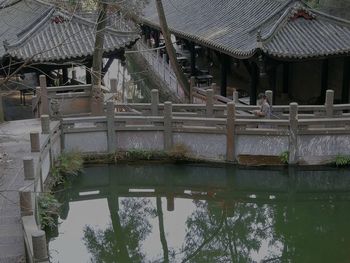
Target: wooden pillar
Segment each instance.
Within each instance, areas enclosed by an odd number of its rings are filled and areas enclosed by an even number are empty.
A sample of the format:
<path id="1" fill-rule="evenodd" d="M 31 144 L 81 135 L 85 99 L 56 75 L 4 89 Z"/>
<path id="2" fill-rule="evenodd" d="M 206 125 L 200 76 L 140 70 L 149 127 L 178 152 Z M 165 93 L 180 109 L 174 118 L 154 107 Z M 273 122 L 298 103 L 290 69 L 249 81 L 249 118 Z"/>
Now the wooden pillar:
<path id="1" fill-rule="evenodd" d="M 68 68 L 66 67 L 64 68 L 62 68 L 62 77 L 63 85 L 66 85 L 68 82 Z"/>
<path id="2" fill-rule="evenodd" d="M 283 93 L 288 94 L 289 92 L 289 72 L 290 64 L 288 62 L 284 62 L 286 63 L 283 63 Z"/>
<path id="3" fill-rule="evenodd" d="M 257 97 L 257 87 L 259 78 L 258 73 L 258 69 L 257 65 L 253 62 L 254 63 L 251 63 L 250 86 L 250 105 L 256 105 Z"/>
<path id="4" fill-rule="evenodd" d="M 220 92 L 221 96 L 227 97 L 227 75 L 229 68 L 229 56 L 225 54 L 221 54 L 220 56 L 221 68 L 221 73 Z"/>
<path id="5" fill-rule="evenodd" d="M 273 65 L 270 71 L 269 78 L 269 85 L 268 89 L 271 90 L 272 90 L 272 94 L 271 101 L 272 103 L 272 99 L 274 101 L 276 101 L 276 82 L 277 70 L 276 65 Z"/>
<path id="6" fill-rule="evenodd" d="M 158 48 L 160 44 L 160 32 L 158 31 L 154 31 L 154 35 L 153 33 L 155 44 L 155 48 Z"/>
<path id="7" fill-rule="evenodd" d="M 326 92 L 328 87 L 328 81 L 329 63 L 328 59 L 326 59 L 322 61 L 321 78 L 321 100 L 322 102 L 325 101 Z"/>
<path id="8" fill-rule="evenodd" d="M 346 57 L 345 59 L 344 57 L 343 72 L 342 91 L 342 103 L 349 103 L 349 93 L 350 85 L 349 87 L 350 81 L 350 57 Z"/>
<path id="9" fill-rule="evenodd" d="M 86 68 L 86 84 L 91 84 L 92 83 L 91 76 L 91 68 L 87 67 L 89 68 Z"/>
<path id="10" fill-rule="evenodd" d="M 190 49 L 191 61 L 191 76 L 195 76 L 196 74 L 196 59 L 195 44 L 192 42 L 190 42 L 189 45 Z"/>

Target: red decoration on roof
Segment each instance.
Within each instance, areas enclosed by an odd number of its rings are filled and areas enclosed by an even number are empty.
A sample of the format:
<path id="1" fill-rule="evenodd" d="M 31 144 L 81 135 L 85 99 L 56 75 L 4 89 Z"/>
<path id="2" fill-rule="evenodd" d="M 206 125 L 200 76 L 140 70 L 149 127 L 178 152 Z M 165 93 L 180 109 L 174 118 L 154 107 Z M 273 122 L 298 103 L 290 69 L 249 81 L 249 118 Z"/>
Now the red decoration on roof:
<path id="1" fill-rule="evenodd" d="M 51 19 L 51 23 L 57 24 L 61 24 L 67 21 L 63 16 L 58 15 L 52 18 Z"/>
<path id="2" fill-rule="evenodd" d="M 311 20 L 315 19 L 315 16 L 311 13 L 305 10 L 301 9 L 300 9 L 293 13 L 293 14 L 290 18 L 291 20 L 295 20 L 299 18 L 303 18 L 307 20 Z"/>

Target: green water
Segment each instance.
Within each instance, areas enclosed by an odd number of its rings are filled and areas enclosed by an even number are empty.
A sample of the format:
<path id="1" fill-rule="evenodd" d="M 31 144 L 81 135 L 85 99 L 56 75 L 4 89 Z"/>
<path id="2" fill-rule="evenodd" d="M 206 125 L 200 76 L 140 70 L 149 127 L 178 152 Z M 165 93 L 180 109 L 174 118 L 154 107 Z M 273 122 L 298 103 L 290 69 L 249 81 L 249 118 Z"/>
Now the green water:
<path id="1" fill-rule="evenodd" d="M 57 236 L 52 238 L 49 244 L 52 262 L 302 262 L 350 262 L 350 171 L 344 170 L 319 171 L 283 170 L 262 170 L 240 169 L 226 166 L 218 167 L 195 165 L 131 165 L 121 164 L 116 166 L 87 167 L 82 175 L 71 181 L 68 189 L 57 193 L 58 198 L 62 205 Z"/>

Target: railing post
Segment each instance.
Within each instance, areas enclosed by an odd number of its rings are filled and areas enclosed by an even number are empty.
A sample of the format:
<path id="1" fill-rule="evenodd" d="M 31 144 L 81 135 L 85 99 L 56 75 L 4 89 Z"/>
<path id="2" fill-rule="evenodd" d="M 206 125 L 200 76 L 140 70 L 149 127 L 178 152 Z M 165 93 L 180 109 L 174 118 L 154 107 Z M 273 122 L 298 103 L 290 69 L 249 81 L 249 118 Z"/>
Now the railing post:
<path id="1" fill-rule="evenodd" d="M 233 102 L 236 104 L 240 103 L 239 102 L 239 95 L 236 89 L 234 89 L 233 92 Z"/>
<path id="2" fill-rule="evenodd" d="M 234 141 L 235 123 L 235 104 L 234 102 L 230 102 L 228 103 L 227 104 L 227 123 L 226 127 L 227 131 L 226 137 L 227 135 L 226 146 L 226 160 L 229 162 L 233 162 L 235 159 L 235 145 Z"/>
<path id="3" fill-rule="evenodd" d="M 212 118 L 213 116 L 213 110 L 214 100 L 213 96 L 214 98 L 214 93 L 213 89 L 210 89 L 206 90 L 206 117 L 208 118 Z"/>
<path id="4" fill-rule="evenodd" d="M 192 76 L 190 78 L 190 103 L 193 103 L 193 89 L 195 86 L 195 78 L 196 77 Z"/>
<path id="5" fill-rule="evenodd" d="M 290 103 L 290 107 L 289 112 L 290 112 L 289 117 L 290 126 L 289 133 L 289 164 L 293 165 L 298 163 L 298 104 L 296 103 Z"/>
<path id="6" fill-rule="evenodd" d="M 34 180 L 35 178 L 34 161 L 33 157 L 27 157 L 23 158 L 23 163 L 24 175 L 24 179 L 27 180 Z"/>
<path id="7" fill-rule="evenodd" d="M 40 152 L 40 137 L 38 132 L 31 132 L 30 135 L 31 151 L 32 152 Z"/>
<path id="8" fill-rule="evenodd" d="M 112 78 L 111 80 L 110 78 L 110 92 L 113 93 L 117 93 L 117 80 L 116 78 Z"/>
<path id="9" fill-rule="evenodd" d="M 164 102 L 164 150 L 167 151 L 171 150 L 173 145 L 172 124 L 172 103 L 168 101 L 166 102 Z"/>
<path id="10" fill-rule="evenodd" d="M 33 233 L 32 234 L 32 241 L 34 258 L 34 262 L 39 262 L 48 261 L 48 254 L 46 238 L 45 231 L 41 230 L 38 230 Z"/>
<path id="11" fill-rule="evenodd" d="M 110 101 L 108 102 L 107 103 L 107 130 L 108 148 L 108 152 L 110 153 L 114 153 L 116 150 L 116 141 L 115 122 L 115 109 L 114 102 Z"/>
<path id="12" fill-rule="evenodd" d="M 332 90 L 327 90 L 326 93 L 325 107 L 326 111 L 326 116 L 329 118 L 331 118 L 333 115 L 334 96 L 334 91 Z"/>
<path id="13" fill-rule="evenodd" d="M 158 116 L 158 112 L 159 98 L 159 93 L 157 89 L 152 89 L 151 92 L 151 112 L 152 116 Z"/>
<path id="14" fill-rule="evenodd" d="M 41 118 L 41 124 L 42 134 L 50 134 L 50 120 L 48 115 L 42 115 Z"/>
<path id="15" fill-rule="evenodd" d="M 265 96 L 266 96 L 270 105 L 273 105 L 273 91 L 271 90 L 266 90 L 265 92 Z"/>
<path id="16" fill-rule="evenodd" d="M 44 75 L 40 75 L 39 80 L 40 84 L 41 96 L 41 106 L 42 112 L 41 110 L 41 115 L 44 114 L 49 115 L 49 102 L 47 88 L 46 76 Z"/>
<path id="17" fill-rule="evenodd" d="M 21 216 L 26 216 L 33 215 L 32 197 L 31 194 L 32 196 L 31 190 L 26 187 L 24 187 L 19 190 L 19 191 L 20 206 Z"/>

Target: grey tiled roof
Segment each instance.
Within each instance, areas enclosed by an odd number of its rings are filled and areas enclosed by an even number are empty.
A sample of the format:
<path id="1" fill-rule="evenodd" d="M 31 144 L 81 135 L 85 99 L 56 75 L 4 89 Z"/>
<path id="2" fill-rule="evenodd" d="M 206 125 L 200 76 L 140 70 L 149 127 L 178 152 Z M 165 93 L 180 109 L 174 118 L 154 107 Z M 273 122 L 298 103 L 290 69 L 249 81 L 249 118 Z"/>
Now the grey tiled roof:
<path id="1" fill-rule="evenodd" d="M 327 15 L 311 9 L 300 1 L 294 0 L 283 1 L 269 0 L 163 0 L 164 7 L 168 24 L 171 31 L 176 34 L 238 58 L 247 58 L 252 56 L 259 50 L 272 56 L 287 58 L 306 58 L 350 53 L 350 22 Z M 154 1 L 151 1 L 144 11 L 141 21 L 146 24 L 159 28 L 159 22 Z"/>
<path id="2" fill-rule="evenodd" d="M 90 56 L 93 54 L 95 37 L 95 23 L 92 22 L 79 16 L 69 14 L 52 6 L 36 0 L 22 0 L 15 3 L 4 8 L 0 9 L 0 41 L 4 42 L 4 46 L 0 46 L 0 56 L 8 55 L 21 60 L 29 59 L 42 62 L 47 61 L 61 61 Z M 139 37 L 138 32 L 124 32 L 118 31 L 108 28 L 106 31 L 104 48 L 106 52 L 114 52 L 133 44 Z"/>

